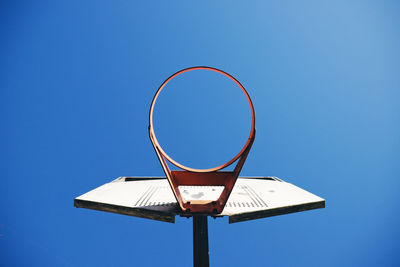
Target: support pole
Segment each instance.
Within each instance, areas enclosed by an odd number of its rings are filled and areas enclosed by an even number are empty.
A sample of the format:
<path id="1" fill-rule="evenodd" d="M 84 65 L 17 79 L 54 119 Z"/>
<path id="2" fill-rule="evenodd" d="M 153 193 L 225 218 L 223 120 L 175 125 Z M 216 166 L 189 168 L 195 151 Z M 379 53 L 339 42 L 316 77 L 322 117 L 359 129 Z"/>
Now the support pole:
<path id="1" fill-rule="evenodd" d="M 208 236 L 208 231 L 207 216 L 194 215 L 193 218 L 193 253 L 194 267 L 209 267 L 209 259 Z"/>

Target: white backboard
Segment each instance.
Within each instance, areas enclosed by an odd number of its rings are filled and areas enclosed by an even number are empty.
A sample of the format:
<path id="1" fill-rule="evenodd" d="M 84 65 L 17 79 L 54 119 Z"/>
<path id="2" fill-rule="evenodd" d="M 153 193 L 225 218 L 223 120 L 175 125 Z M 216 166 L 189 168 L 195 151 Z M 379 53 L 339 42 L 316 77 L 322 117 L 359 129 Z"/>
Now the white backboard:
<path id="1" fill-rule="evenodd" d="M 169 222 L 174 222 L 176 215 L 189 216 L 180 210 L 166 177 L 120 177 L 113 181 L 103 185 L 78 197 L 74 201 L 74 205 L 78 207 L 98 210 Z M 325 207 L 325 200 L 294 185 L 283 181 L 275 177 L 239 177 L 222 213 L 215 215 L 216 217 L 229 216 L 229 223 L 232 223 L 279 215 Z M 214 186 L 206 187 L 184 186 L 180 189 L 184 198 L 188 199 L 217 198 L 222 191 L 222 187 Z"/>

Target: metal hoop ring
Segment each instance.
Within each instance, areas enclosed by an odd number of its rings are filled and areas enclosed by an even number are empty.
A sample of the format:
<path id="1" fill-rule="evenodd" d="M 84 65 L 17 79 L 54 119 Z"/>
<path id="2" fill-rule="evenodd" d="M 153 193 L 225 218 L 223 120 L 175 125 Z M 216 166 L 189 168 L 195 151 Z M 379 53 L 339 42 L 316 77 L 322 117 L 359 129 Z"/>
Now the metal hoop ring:
<path id="1" fill-rule="evenodd" d="M 219 69 L 211 67 L 203 66 L 197 66 L 195 67 L 190 67 L 179 71 L 172 75 L 163 82 L 159 88 L 154 96 L 150 107 L 149 118 L 149 132 L 152 139 L 153 144 L 165 158 L 169 161 L 174 165 L 182 169 L 193 172 L 210 172 L 217 171 L 229 166 L 237 160 L 244 153 L 251 143 L 251 140 L 254 139 L 255 131 L 255 113 L 252 101 L 248 93 L 242 84 L 235 78 L 231 75 Z M 153 124 L 153 117 L 154 107 L 157 99 L 159 95 L 165 86 L 174 78 L 179 75 L 192 70 L 208 70 L 217 72 L 224 75 L 232 80 L 241 88 L 247 99 L 250 106 L 252 120 L 251 124 L 251 128 L 248 140 L 238 154 L 229 161 L 219 166 L 213 168 L 205 169 L 197 169 L 188 167 L 181 164 L 174 160 L 163 150 L 158 141 L 155 134 Z"/>

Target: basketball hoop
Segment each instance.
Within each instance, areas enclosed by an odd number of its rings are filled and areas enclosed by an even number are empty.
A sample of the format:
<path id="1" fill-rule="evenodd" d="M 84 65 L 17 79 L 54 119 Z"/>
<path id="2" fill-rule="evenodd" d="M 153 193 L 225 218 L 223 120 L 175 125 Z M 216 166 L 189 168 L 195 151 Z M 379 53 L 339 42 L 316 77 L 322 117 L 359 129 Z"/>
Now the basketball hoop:
<path id="1" fill-rule="evenodd" d="M 193 257 L 194 267 L 209 267 L 208 226 L 207 219 L 209 215 L 215 218 L 229 216 L 229 223 L 233 223 L 316 209 L 325 208 L 325 200 L 292 184 L 275 177 L 266 176 L 252 177 L 238 177 L 254 141 L 255 137 L 255 114 L 252 102 L 247 92 L 238 80 L 224 71 L 211 67 L 197 66 L 178 71 L 163 82 L 157 91 L 152 101 L 149 116 L 149 136 L 166 176 L 167 177 L 120 177 L 74 199 L 75 207 L 97 210 L 174 223 L 177 215 L 185 217 L 193 217 Z M 153 113 L 155 104 L 160 93 L 171 80 L 179 75 L 192 70 L 208 70 L 222 74 L 234 81 L 241 89 L 247 98 L 251 111 L 251 127 L 249 137 L 239 153 L 226 163 L 219 166 L 207 169 L 197 169 L 185 166 L 172 159 L 161 147 L 155 135 L 153 124 Z M 169 170 L 168 162 L 183 170 L 175 171 Z M 221 171 L 225 168 L 235 163 L 237 162 L 232 171 Z"/>

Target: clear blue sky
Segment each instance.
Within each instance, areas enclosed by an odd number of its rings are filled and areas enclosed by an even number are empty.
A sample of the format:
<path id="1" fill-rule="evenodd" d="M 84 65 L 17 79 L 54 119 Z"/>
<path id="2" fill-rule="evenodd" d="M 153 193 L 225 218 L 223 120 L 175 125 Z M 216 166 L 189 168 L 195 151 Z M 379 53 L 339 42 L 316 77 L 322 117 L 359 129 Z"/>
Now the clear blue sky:
<path id="1" fill-rule="evenodd" d="M 257 137 L 242 174 L 276 176 L 327 199 L 326 209 L 287 215 L 230 225 L 223 219 L 209 220 L 210 258 L 212 266 L 400 266 L 400 234 L 399 198 L 400 180 L 400 4 L 396 1 L 300 1 L 202 1 L 198 3 L 183 1 L 49 1 L 3 1 L 0 5 L 0 145 L 0 266 L 190 266 L 192 262 L 192 243 L 191 220 L 178 218 L 175 225 L 126 216 L 73 208 L 74 198 L 119 176 L 163 175 L 148 137 L 148 110 L 152 97 L 162 81 L 177 70 L 196 65 L 207 65 L 223 69 L 238 78 L 248 90 L 255 104 Z M 201 166 L 224 160 L 223 148 L 209 154 L 206 146 L 197 146 L 199 152 L 192 156 L 186 143 L 203 138 L 210 148 L 214 146 L 212 136 L 195 130 L 189 138 L 181 132 L 190 115 L 196 115 L 200 125 L 218 109 L 206 108 L 201 114 L 170 108 L 181 117 L 160 125 L 160 133 L 176 157 Z M 222 131 L 230 127 L 246 125 L 245 109 L 237 117 L 222 113 L 223 128 L 217 123 L 209 125 Z M 221 94 L 215 96 L 227 108 L 243 106 L 236 94 Z M 234 131 L 223 145 L 233 149 L 242 133 Z M 195 89 L 182 96 L 197 104 Z M 210 101 L 200 93 L 200 101 Z"/>

